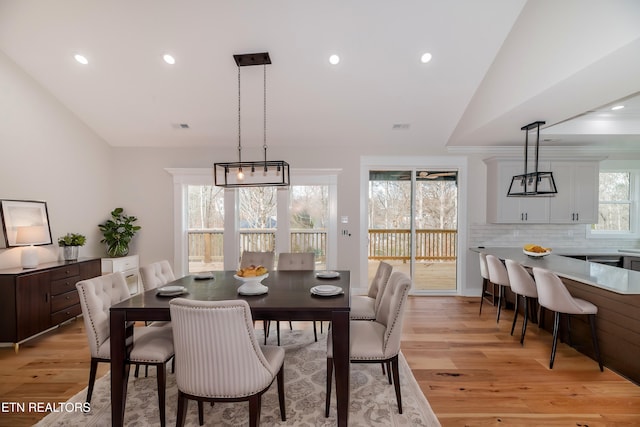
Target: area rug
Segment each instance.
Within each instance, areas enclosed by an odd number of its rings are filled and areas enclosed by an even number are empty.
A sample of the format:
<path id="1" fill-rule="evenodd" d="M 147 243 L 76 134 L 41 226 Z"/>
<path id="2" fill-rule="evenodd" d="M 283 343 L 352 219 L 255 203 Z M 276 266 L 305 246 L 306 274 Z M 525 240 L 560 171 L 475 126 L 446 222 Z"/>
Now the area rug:
<path id="1" fill-rule="evenodd" d="M 335 389 L 332 393 L 331 412 L 328 418 L 324 417 L 326 370 L 326 332 L 318 336 L 318 342 L 314 342 L 313 334 L 308 331 L 293 331 L 283 330 L 281 341 L 286 350 L 285 367 L 286 422 L 281 421 L 275 381 L 263 396 L 260 426 L 287 426 L 306 427 L 336 425 L 336 408 Z M 402 353 L 399 358 L 403 412 L 402 416 L 398 412 L 394 389 L 388 382 L 379 364 L 351 364 L 351 394 L 349 420 L 349 426 L 441 426 L 413 376 Z M 159 426 L 155 370 L 150 368 L 149 377 L 134 378 L 132 369 L 129 381 L 124 424 L 128 427 Z M 90 411 L 86 413 L 80 411 L 52 413 L 39 422 L 37 426 L 111 426 L 110 389 L 110 378 L 108 374 L 96 381 Z M 205 425 L 226 426 L 248 426 L 248 402 L 236 403 L 216 403 L 213 407 L 205 403 Z M 177 402 L 176 376 L 167 369 L 166 416 L 167 426 L 175 425 Z M 186 426 L 198 426 L 197 405 L 195 401 L 189 401 Z M 80 405 L 86 397 L 86 389 L 70 399 L 67 407 L 72 408 L 76 402 Z M 275 338 L 275 332 L 269 335 L 269 345 Z M 260 343 L 264 337 L 259 329 L 257 333 Z"/>

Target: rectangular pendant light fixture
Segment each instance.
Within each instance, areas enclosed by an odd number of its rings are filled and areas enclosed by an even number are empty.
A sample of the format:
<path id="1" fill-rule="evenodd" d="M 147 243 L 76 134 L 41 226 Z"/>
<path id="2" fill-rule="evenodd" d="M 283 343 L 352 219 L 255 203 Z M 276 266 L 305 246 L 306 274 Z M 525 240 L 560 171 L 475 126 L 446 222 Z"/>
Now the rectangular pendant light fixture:
<path id="1" fill-rule="evenodd" d="M 513 176 L 507 195 L 509 197 L 548 197 L 557 195 L 557 190 L 552 172 L 548 171 L 544 172 L 538 171 L 539 147 L 539 136 L 540 126 L 546 123 L 543 121 L 539 121 L 528 124 L 520 129 L 525 131 L 524 174 Z M 534 167 L 534 171 L 529 173 L 527 168 L 528 166 L 528 133 L 535 128 L 536 130 L 535 160 Z"/>
<path id="2" fill-rule="evenodd" d="M 273 186 L 290 186 L 290 168 L 288 163 L 281 160 L 267 161 L 266 126 L 266 65 L 271 64 L 271 60 L 268 52 L 234 55 L 234 59 L 238 68 L 238 162 L 232 162 L 214 163 L 214 185 L 227 188 Z M 263 144 L 264 160 L 260 161 L 242 161 L 241 130 L 240 121 L 241 117 L 240 100 L 240 70 L 242 66 L 264 65 L 264 140 Z"/>

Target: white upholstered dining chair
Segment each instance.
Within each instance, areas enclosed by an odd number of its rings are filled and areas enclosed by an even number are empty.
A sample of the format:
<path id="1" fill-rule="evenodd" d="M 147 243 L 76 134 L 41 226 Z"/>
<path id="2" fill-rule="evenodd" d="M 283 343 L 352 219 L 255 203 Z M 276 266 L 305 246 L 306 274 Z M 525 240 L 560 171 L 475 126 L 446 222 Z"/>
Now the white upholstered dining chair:
<path id="1" fill-rule="evenodd" d="M 376 312 L 380 303 L 383 293 L 393 269 L 391 265 L 385 262 L 380 261 L 374 277 L 369 287 L 367 295 L 352 295 L 351 300 L 350 320 L 374 320 L 376 317 Z"/>
<path id="2" fill-rule="evenodd" d="M 203 418 L 202 402 L 237 401 L 249 401 L 250 426 L 258 426 L 260 419 L 261 397 L 270 387 L 277 377 L 277 382 L 281 419 L 286 421 L 283 368 L 285 351 L 280 347 L 259 345 L 253 329 L 251 312 L 248 303 L 243 300 L 215 301 L 198 301 L 181 298 L 176 298 L 170 301 L 170 310 L 173 326 L 176 360 L 176 379 L 178 390 L 178 405 L 176 426 L 184 426 L 188 400 L 198 400 L 199 419 L 202 426 Z"/>
<path id="3" fill-rule="evenodd" d="M 130 297 L 130 292 L 122 272 L 117 272 L 81 281 L 76 284 L 79 293 L 80 301 L 91 357 L 90 374 L 86 401 L 90 402 L 94 386 L 98 363 L 103 362 L 110 362 L 110 335 L 109 312 L 111 306 Z M 171 329 L 163 327 L 156 328 L 138 327 L 131 326 L 133 337 L 133 343 L 129 358 L 128 363 L 139 365 L 152 365 L 157 367 L 157 381 L 160 424 L 165 426 L 165 406 L 166 364 L 174 355 L 173 339 Z"/>
<path id="4" fill-rule="evenodd" d="M 598 311 L 598 307 L 590 302 L 572 296 L 560 278 L 554 273 L 545 269 L 534 267 L 533 272 L 537 289 L 539 305 L 554 312 L 553 340 L 549 368 L 553 368 L 557 345 L 561 313 L 568 316 L 575 315 L 587 315 L 589 320 L 594 351 L 600 370 L 603 371 L 603 366 L 600 354 L 595 323 L 595 316 Z"/>
<path id="5" fill-rule="evenodd" d="M 350 320 L 350 357 L 351 363 L 387 363 L 389 373 L 393 375 L 393 380 L 399 414 L 402 414 L 402 404 L 399 375 L 398 354 L 399 356 L 403 320 L 406 302 L 411 285 L 411 279 L 404 273 L 396 271 L 392 273 L 383 294 L 375 320 L 371 321 Z M 332 377 L 333 373 L 333 355 L 332 334 L 327 334 L 327 368 L 325 417 L 329 416 Z"/>
<path id="6" fill-rule="evenodd" d="M 312 252 L 308 253 L 279 253 L 278 257 L 277 268 L 280 271 L 306 271 L 315 270 L 315 253 Z M 276 321 L 277 342 L 280 346 L 280 332 L 279 321 Z M 314 338 L 317 343 L 317 328 L 315 320 L 313 323 Z M 290 329 L 292 329 L 292 325 L 289 320 Z"/>
<path id="7" fill-rule="evenodd" d="M 140 267 L 140 274 L 142 281 L 143 289 L 146 291 L 157 288 L 177 279 L 168 260 L 162 260 Z"/>
<path id="8" fill-rule="evenodd" d="M 265 267 L 269 271 L 273 270 L 275 256 L 274 252 L 263 252 L 243 251 L 242 256 L 241 254 L 240 268 L 245 268 L 254 265 L 256 266 L 261 265 Z"/>
<path id="9" fill-rule="evenodd" d="M 482 288 L 479 315 L 481 315 L 484 300 L 487 296 L 491 295 L 492 302 L 496 301 L 495 300 L 495 286 L 490 281 L 488 267 L 485 253 L 479 253 L 479 261 L 480 271 L 482 279 Z M 493 288 L 491 292 L 489 292 L 489 286 L 490 284 Z"/>

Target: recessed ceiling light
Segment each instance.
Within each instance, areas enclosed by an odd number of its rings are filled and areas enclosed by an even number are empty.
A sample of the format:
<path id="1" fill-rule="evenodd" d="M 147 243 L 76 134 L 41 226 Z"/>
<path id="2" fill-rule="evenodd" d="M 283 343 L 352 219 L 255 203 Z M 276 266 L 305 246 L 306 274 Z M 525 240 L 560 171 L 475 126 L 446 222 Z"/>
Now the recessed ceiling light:
<path id="1" fill-rule="evenodd" d="M 428 53 L 424 53 L 421 57 L 421 61 L 422 63 L 426 63 L 430 62 L 432 58 L 432 54 Z"/>
<path id="2" fill-rule="evenodd" d="M 612 106 L 611 110 L 619 110 L 625 108 L 624 105 L 617 105 L 613 107 Z"/>
<path id="3" fill-rule="evenodd" d="M 329 57 L 329 61 L 332 65 L 336 65 L 340 62 L 340 58 L 338 55 L 334 54 Z"/>
<path id="4" fill-rule="evenodd" d="M 88 64 L 88 59 L 84 56 L 79 54 L 75 54 L 77 55 L 74 55 L 75 60 L 81 64 L 86 65 Z"/>
<path id="5" fill-rule="evenodd" d="M 164 54 L 166 55 L 163 55 L 163 59 L 166 63 L 172 65 L 176 63 L 175 59 L 172 55 L 168 54 Z"/>

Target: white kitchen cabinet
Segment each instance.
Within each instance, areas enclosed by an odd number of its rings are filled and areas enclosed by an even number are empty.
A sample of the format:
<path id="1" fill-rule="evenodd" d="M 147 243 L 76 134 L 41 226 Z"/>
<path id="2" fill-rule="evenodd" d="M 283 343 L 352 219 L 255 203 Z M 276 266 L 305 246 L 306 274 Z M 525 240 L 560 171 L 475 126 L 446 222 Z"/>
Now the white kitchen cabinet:
<path id="1" fill-rule="evenodd" d="M 558 194 L 550 200 L 549 223 L 555 223 L 593 224 L 598 222 L 599 176 L 599 162 L 590 161 L 574 162 L 552 162 L 551 167 L 558 190 Z"/>
<path id="2" fill-rule="evenodd" d="M 487 176 L 487 222 L 494 223 L 549 223 L 549 197 L 506 197 L 513 176 L 524 173 L 524 161 L 509 161 L 492 158 L 485 161 L 488 165 Z M 539 170 L 548 170 L 549 162 L 539 163 Z"/>
<path id="3" fill-rule="evenodd" d="M 139 294 L 142 290 L 140 282 L 139 267 L 139 259 L 138 255 L 131 255 L 129 256 L 114 258 L 101 258 L 102 273 L 103 275 L 115 272 L 122 272 L 129 288 L 131 295 Z"/>

